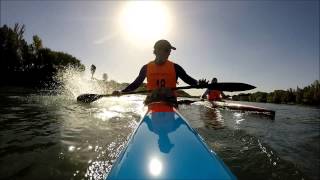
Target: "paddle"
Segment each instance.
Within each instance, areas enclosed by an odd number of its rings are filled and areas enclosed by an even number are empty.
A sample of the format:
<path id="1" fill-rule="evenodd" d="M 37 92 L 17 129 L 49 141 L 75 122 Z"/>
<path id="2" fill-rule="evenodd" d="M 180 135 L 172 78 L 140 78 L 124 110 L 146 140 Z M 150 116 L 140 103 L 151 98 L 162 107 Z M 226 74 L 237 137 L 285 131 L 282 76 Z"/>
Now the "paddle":
<path id="1" fill-rule="evenodd" d="M 236 91 L 242 91 L 254 89 L 256 87 L 251 85 L 243 83 L 238 83 L 226 82 L 224 83 L 217 83 L 202 85 L 185 86 L 181 87 L 172 88 L 172 90 L 192 89 L 196 88 L 197 89 L 201 89 L 206 88 L 218 90 L 223 91 L 227 91 L 231 92 Z M 103 97 L 108 97 L 115 96 L 117 95 L 109 94 L 83 94 L 77 97 L 77 101 L 85 103 L 90 103 L 95 101 Z M 126 92 L 121 93 L 121 95 L 136 94 L 147 93 L 152 91 L 150 90 L 143 90 L 145 91 Z"/>
<path id="2" fill-rule="evenodd" d="M 180 100 L 176 102 L 180 105 L 183 104 L 189 105 L 196 102 L 199 102 L 201 100 Z"/>

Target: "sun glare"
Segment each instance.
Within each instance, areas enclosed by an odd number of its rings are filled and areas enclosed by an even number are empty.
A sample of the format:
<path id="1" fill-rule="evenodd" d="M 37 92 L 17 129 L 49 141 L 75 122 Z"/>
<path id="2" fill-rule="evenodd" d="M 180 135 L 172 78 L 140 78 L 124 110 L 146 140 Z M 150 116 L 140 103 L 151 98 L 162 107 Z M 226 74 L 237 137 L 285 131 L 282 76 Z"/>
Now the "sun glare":
<path id="1" fill-rule="evenodd" d="M 155 158 L 151 159 L 151 160 L 149 164 L 149 171 L 152 176 L 159 176 L 161 174 L 162 170 L 162 163 L 159 159 Z"/>
<path id="2" fill-rule="evenodd" d="M 152 43 L 157 40 L 163 38 L 167 37 L 171 27 L 170 17 L 167 9 L 164 4 L 159 1 L 135 1 L 133 2 L 127 2 L 122 11 L 120 17 L 120 27 L 124 34 L 126 38 L 135 44 L 141 46 L 139 45 L 145 44 Z"/>

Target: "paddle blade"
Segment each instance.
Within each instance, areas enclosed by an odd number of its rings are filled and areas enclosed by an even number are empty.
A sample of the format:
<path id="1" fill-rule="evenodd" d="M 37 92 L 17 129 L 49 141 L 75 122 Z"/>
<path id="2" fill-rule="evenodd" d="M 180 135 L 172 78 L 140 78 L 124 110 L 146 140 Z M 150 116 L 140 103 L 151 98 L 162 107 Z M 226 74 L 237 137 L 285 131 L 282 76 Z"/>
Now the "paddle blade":
<path id="1" fill-rule="evenodd" d="M 180 100 L 176 103 L 178 103 L 178 105 L 183 104 L 190 105 L 190 104 L 198 101 L 193 100 Z"/>
<path id="2" fill-rule="evenodd" d="M 89 103 L 96 101 L 96 100 L 102 98 L 100 97 L 104 97 L 102 95 L 94 94 L 83 94 L 79 96 L 78 95 L 77 100 L 78 102 Z"/>
<path id="3" fill-rule="evenodd" d="M 227 91 L 231 92 L 236 91 L 243 91 L 250 90 L 255 88 L 257 87 L 248 84 L 242 83 L 237 83 L 229 82 L 231 83 L 226 82 L 224 83 L 219 83 L 209 84 L 209 89 L 211 89 L 223 91 Z"/>

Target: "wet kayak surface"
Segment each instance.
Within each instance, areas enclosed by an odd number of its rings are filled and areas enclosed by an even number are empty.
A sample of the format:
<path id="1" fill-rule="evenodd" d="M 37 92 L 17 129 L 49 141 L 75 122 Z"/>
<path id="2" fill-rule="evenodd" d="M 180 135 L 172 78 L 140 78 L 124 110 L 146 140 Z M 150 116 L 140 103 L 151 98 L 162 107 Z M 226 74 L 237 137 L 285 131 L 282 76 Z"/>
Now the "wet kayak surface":
<path id="1" fill-rule="evenodd" d="M 175 109 L 168 112 L 155 112 L 149 111 L 142 119 L 135 132 L 128 142 L 127 146 L 123 152 L 119 157 L 109 173 L 107 179 L 135 179 L 139 180 L 144 179 L 184 179 L 188 180 L 199 179 L 236 179 L 229 169 L 214 152 L 207 147 L 199 135 Z M 161 107 L 164 104 L 158 103 Z"/>
<path id="2" fill-rule="evenodd" d="M 40 177 L 48 179 L 104 179 L 106 175 L 137 126 L 146 109 L 143 105 L 144 96 L 125 96 L 117 98 L 104 98 L 89 105 L 77 103 L 74 97 L 62 95 L 52 95 L 36 92 L 19 91 L 11 92 L 1 90 L 0 97 L 1 112 L 0 117 L 0 179 L 36 179 Z M 248 179 L 253 177 L 257 179 L 319 179 L 319 171 L 320 109 L 316 107 L 252 103 L 240 102 L 247 104 L 275 110 L 276 114 L 275 120 L 271 120 L 266 117 L 248 113 L 218 109 L 212 109 L 201 103 L 194 103 L 190 105 L 181 105 L 178 110 L 188 122 L 204 139 L 209 147 L 213 149 L 236 176 L 240 179 Z"/>

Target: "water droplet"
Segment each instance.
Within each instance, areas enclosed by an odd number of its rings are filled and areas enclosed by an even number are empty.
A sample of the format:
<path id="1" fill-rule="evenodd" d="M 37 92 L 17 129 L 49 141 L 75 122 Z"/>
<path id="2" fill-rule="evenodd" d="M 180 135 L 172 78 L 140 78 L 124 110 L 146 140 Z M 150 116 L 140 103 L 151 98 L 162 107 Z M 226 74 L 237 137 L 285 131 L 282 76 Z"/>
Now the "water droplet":
<path id="1" fill-rule="evenodd" d="M 73 152 L 75 150 L 75 146 L 69 146 L 68 150 L 71 152 Z"/>

